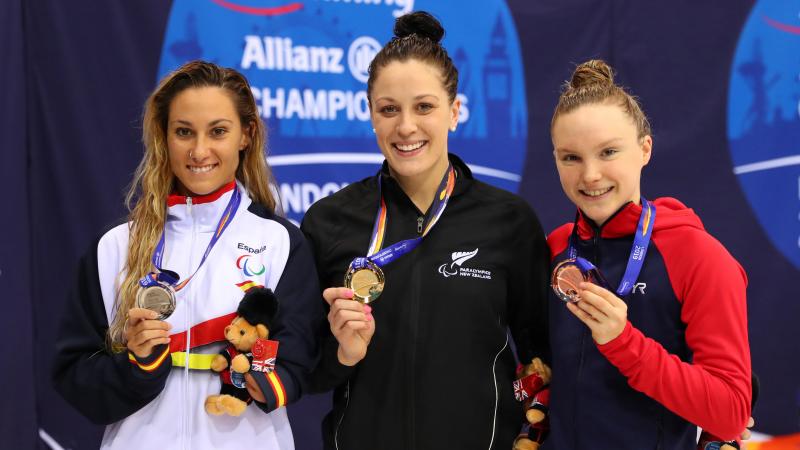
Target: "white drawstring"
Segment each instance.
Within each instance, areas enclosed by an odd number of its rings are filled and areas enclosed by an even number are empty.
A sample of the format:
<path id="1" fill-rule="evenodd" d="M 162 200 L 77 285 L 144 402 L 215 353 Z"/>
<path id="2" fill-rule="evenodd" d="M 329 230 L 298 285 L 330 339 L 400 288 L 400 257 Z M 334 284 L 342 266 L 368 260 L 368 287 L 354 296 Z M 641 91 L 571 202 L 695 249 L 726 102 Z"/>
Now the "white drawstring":
<path id="1" fill-rule="evenodd" d="M 489 449 L 491 450 L 496 430 L 496 424 L 497 412 L 499 400 L 499 394 L 497 386 L 496 369 L 496 363 L 498 358 L 508 345 L 508 333 L 507 331 L 505 342 L 503 346 L 500 350 L 496 355 L 494 359 L 493 366 L 493 376 L 495 392 L 495 403 L 493 419 L 492 434 L 491 439 L 489 445 Z"/>

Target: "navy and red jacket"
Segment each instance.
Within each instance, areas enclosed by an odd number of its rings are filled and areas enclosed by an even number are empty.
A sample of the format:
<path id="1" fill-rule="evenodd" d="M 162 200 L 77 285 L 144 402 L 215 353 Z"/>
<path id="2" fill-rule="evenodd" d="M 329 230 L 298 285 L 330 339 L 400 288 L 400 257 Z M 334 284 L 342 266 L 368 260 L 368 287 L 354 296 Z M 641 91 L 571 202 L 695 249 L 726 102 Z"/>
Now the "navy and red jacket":
<path id="1" fill-rule="evenodd" d="M 679 201 L 671 198 L 655 199 L 656 215 L 650 246 L 633 292 L 623 298 L 628 307 L 628 322 L 621 335 L 602 346 L 594 342 L 589 329 L 563 305 L 549 308 L 553 376 L 549 416 L 552 431 L 543 448 L 560 450 L 594 448 L 635 449 L 694 449 L 696 445 L 696 425 L 726 440 L 738 436 L 750 415 L 751 389 L 751 367 L 746 318 L 746 273 L 720 243 L 706 232 L 698 216 Z M 579 212 L 577 221 L 578 237 L 574 243 L 579 255 L 592 261 L 614 288 L 618 285 L 626 268 L 641 209 L 640 205 L 627 203 L 600 228 Z M 554 230 L 548 237 L 553 267 L 568 257 L 568 244 L 575 224 L 569 223 Z M 560 302 L 551 291 L 551 302 Z"/>

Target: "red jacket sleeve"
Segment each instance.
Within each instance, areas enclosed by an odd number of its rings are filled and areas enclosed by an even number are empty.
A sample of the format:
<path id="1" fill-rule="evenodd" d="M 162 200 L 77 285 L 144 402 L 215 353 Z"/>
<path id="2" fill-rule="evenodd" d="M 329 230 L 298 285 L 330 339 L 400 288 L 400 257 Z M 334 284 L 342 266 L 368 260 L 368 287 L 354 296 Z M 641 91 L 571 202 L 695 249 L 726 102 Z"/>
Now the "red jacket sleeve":
<path id="1" fill-rule="evenodd" d="M 547 242 L 550 249 L 550 257 L 551 261 L 559 254 L 566 250 L 569 242 L 569 238 L 572 232 L 574 224 L 570 223 L 566 223 L 554 230 L 547 236 Z"/>
<path id="2" fill-rule="evenodd" d="M 737 438 L 750 416 L 751 390 L 751 365 L 747 329 L 746 304 L 746 274 L 742 268 L 720 243 L 702 230 L 692 230 L 688 233 L 668 233 L 653 236 L 653 242 L 662 254 L 675 295 L 682 302 L 681 319 L 686 325 L 685 339 L 693 354 L 693 363 L 682 362 L 676 355 L 670 354 L 659 344 L 628 323 L 622 334 L 607 344 L 597 346 L 608 360 L 626 376 L 631 387 L 653 398 L 678 415 L 725 440 Z"/>

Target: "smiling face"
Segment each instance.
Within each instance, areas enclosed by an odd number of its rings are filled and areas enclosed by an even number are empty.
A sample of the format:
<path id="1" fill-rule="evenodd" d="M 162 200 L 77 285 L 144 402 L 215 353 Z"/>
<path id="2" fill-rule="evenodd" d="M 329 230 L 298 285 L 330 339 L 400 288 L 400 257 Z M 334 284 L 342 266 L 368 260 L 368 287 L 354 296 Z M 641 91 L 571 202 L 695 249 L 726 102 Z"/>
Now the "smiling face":
<path id="1" fill-rule="evenodd" d="M 239 163 L 239 154 L 249 143 L 249 137 L 242 125 L 232 100 L 223 88 L 216 87 L 187 88 L 174 97 L 169 107 L 167 130 L 167 144 L 171 169 L 177 180 L 178 194 L 190 196 L 206 195 L 213 192 L 234 179 Z"/>
<path id="2" fill-rule="evenodd" d="M 650 135 L 638 138 L 637 129 L 632 119 L 618 105 L 601 103 L 581 106 L 571 112 L 560 115 L 555 122 L 551 131 L 557 168 L 564 192 L 573 203 L 597 224 L 601 225 L 626 203 L 630 201 L 639 204 L 641 170 L 650 161 L 652 142 Z"/>
<path id="3" fill-rule="evenodd" d="M 448 165 L 447 150 L 447 136 L 449 129 L 456 126 L 460 103 L 457 99 L 451 103 L 445 89 L 440 71 L 436 66 L 414 59 L 403 61 L 394 61 L 383 67 L 373 85 L 371 93 L 371 115 L 378 145 L 388 162 L 391 173 L 401 181 L 422 185 L 439 182 Z"/>

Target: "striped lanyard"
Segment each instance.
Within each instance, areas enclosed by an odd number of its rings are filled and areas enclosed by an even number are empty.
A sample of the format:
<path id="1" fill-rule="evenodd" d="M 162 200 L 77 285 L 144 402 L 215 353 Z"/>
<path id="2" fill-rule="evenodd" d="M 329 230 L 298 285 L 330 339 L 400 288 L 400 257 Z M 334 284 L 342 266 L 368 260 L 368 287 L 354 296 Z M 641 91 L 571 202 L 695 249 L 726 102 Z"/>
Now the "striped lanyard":
<path id="1" fill-rule="evenodd" d="M 426 215 L 427 224 L 420 237 L 401 241 L 380 250 L 383 244 L 388 222 L 386 202 L 382 194 L 382 176 L 379 174 L 378 183 L 380 202 L 373 229 L 367 257 L 357 258 L 351 263 L 351 267 L 355 269 L 365 267 L 368 260 L 381 267 L 390 263 L 396 259 L 414 249 L 430 231 L 442 215 L 454 189 L 456 177 L 455 169 L 449 164 L 448 169 L 437 189 L 433 204 Z"/>
<path id="2" fill-rule="evenodd" d="M 166 284 L 172 287 L 177 292 L 187 285 L 191 278 L 195 275 L 206 260 L 210 252 L 234 217 L 241 201 L 241 195 L 238 186 L 234 186 L 231 197 L 219 220 L 214 233 L 208 245 L 198 266 L 190 276 L 178 284 L 180 277 L 176 272 L 164 269 L 161 267 L 165 245 L 165 235 L 166 223 L 152 257 L 152 264 L 158 270 L 148 274 L 138 281 L 142 288 L 162 284 Z"/>
<path id="3" fill-rule="evenodd" d="M 616 292 L 619 297 L 624 297 L 630 293 L 640 274 L 647 251 L 652 235 L 653 225 L 656 215 L 656 207 L 641 196 L 642 210 L 638 223 L 636 232 L 624 275 Z M 579 257 L 574 242 L 578 239 L 578 225 L 576 220 L 569 242 L 568 254 L 570 259 L 578 261 L 582 270 L 589 271 L 596 270 L 599 274 L 599 270 L 592 263 L 585 259 Z"/>

